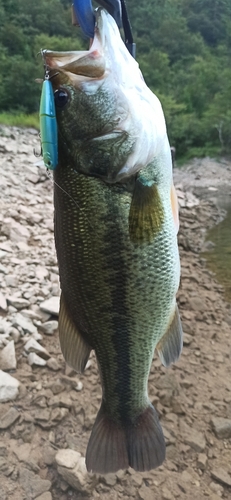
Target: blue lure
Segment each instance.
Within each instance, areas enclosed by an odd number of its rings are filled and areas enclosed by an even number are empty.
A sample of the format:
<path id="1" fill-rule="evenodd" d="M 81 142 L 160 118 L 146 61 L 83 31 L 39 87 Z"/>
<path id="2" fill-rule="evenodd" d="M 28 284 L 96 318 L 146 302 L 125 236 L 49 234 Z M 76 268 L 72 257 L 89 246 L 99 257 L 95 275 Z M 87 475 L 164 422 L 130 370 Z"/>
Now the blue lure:
<path id="1" fill-rule="evenodd" d="M 40 103 L 40 110 L 39 114 L 40 118 L 40 130 L 41 138 L 42 154 L 44 163 L 47 168 L 53 170 L 57 167 L 58 161 L 58 134 L 56 116 L 56 112 L 54 99 L 54 95 L 52 85 L 48 77 L 43 82 L 41 98 Z"/>

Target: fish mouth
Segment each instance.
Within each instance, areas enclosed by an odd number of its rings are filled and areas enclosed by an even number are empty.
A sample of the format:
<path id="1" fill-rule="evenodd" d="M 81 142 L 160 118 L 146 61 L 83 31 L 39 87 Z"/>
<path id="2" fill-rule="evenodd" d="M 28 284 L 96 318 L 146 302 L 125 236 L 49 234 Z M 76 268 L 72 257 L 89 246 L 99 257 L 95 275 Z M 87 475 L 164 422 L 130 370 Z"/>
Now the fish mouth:
<path id="1" fill-rule="evenodd" d="M 102 79 L 107 71 L 108 48 L 107 45 L 108 40 L 113 36 L 113 42 L 116 47 L 118 37 L 121 41 L 119 30 L 112 16 L 104 9 L 100 7 L 96 10 L 96 19 L 94 36 L 89 51 L 83 51 L 57 52 L 46 50 L 42 50 L 42 54 L 46 68 L 54 86 L 66 83 L 72 83 L 74 86 L 79 87 L 80 82 L 95 79 Z"/>

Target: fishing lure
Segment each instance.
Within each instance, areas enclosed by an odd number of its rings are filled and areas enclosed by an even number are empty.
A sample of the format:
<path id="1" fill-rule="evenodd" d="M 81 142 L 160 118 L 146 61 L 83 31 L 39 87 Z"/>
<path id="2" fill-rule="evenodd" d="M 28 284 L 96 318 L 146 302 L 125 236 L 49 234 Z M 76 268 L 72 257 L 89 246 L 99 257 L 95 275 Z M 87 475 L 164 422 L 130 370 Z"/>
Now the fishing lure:
<path id="1" fill-rule="evenodd" d="M 41 140 L 42 154 L 44 163 L 47 168 L 53 170 L 57 167 L 58 161 L 58 136 L 56 116 L 56 112 L 54 99 L 54 95 L 52 85 L 49 76 L 46 71 L 44 82 L 43 83 L 40 104 L 40 110 L 39 114 L 40 120 L 40 130 Z"/>

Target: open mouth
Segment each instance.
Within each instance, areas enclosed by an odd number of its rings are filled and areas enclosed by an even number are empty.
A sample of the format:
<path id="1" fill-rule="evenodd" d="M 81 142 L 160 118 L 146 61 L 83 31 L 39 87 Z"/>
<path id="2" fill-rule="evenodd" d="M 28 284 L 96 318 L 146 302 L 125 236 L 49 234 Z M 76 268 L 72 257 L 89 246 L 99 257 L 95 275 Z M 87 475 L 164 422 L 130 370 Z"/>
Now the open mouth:
<path id="1" fill-rule="evenodd" d="M 102 10 L 100 7 L 97 11 L 94 38 L 88 51 L 57 52 L 46 50 L 41 51 L 44 59 L 45 65 L 49 75 L 49 79 L 53 78 L 55 84 L 65 83 L 68 81 L 72 81 L 74 85 L 80 81 L 75 78 L 81 76 L 92 79 L 99 79 L 103 77 L 105 72 L 105 58 L 103 52 L 103 38 L 102 34 L 103 30 L 103 19 L 107 18 L 108 14 L 106 16 L 102 16 Z"/>

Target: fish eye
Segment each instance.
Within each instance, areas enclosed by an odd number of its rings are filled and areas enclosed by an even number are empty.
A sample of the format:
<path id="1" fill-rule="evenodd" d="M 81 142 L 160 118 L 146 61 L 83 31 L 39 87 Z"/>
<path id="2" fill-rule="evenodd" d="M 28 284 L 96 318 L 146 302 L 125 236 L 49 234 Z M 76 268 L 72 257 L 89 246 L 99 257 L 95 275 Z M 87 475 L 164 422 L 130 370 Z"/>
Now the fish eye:
<path id="1" fill-rule="evenodd" d="M 68 93 L 65 89 L 61 88 L 54 92 L 54 95 L 55 105 L 60 108 L 64 107 L 67 103 L 69 98 L 69 94 Z"/>

